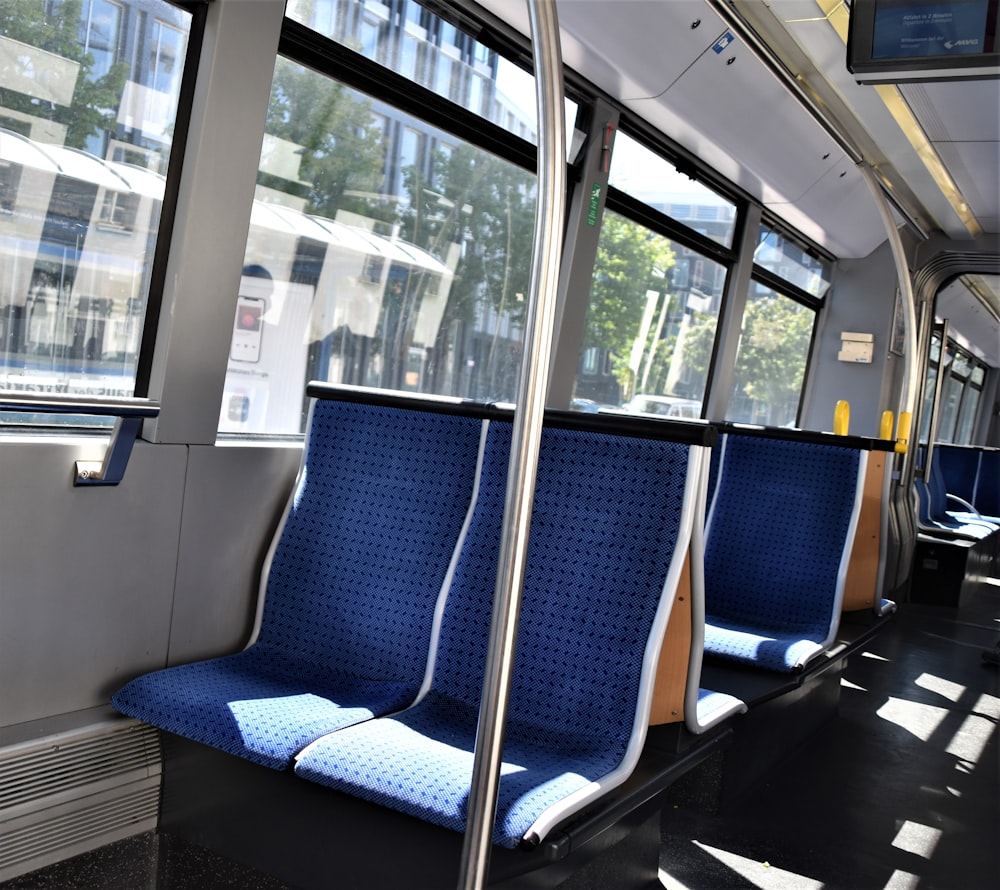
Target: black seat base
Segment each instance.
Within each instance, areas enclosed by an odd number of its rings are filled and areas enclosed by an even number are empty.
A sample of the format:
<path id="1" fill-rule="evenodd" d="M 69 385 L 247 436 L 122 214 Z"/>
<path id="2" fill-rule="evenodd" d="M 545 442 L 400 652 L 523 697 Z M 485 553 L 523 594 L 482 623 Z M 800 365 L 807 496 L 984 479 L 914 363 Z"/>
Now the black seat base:
<path id="1" fill-rule="evenodd" d="M 164 767 L 160 830 L 271 875 L 304 890 L 333 886 L 363 890 L 386 885 L 433 889 L 457 885 L 463 838 L 460 834 L 294 777 L 294 773 L 269 770 L 187 739 L 163 733 Z M 659 814 L 668 790 L 677 779 L 726 746 L 731 732 L 723 729 L 678 755 L 649 746 L 632 777 L 533 850 L 492 849 L 489 886 L 508 889 L 559 888 L 578 890 L 607 886 L 606 875 L 615 874 L 617 888 L 646 887 L 657 874 L 660 842 Z M 634 883 L 620 883 L 624 875 L 633 875 Z"/>

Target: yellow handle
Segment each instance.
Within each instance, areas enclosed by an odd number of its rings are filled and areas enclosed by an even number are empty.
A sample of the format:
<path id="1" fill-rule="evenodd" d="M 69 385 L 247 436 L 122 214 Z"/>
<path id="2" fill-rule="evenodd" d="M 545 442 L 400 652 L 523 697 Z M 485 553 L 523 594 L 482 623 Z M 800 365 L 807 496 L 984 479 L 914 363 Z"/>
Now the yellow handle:
<path id="1" fill-rule="evenodd" d="M 893 437 L 892 433 L 894 422 L 894 413 L 890 409 L 883 412 L 881 420 L 879 438 L 885 440 L 891 440 Z"/>
<path id="2" fill-rule="evenodd" d="M 908 449 L 908 444 L 911 432 L 912 412 L 900 412 L 897 430 L 897 439 L 895 449 L 896 453 L 906 453 Z"/>
<path id="3" fill-rule="evenodd" d="M 849 403 L 845 400 L 839 400 L 836 404 L 834 416 L 834 434 L 843 436 L 847 435 L 849 430 L 850 408 Z"/>

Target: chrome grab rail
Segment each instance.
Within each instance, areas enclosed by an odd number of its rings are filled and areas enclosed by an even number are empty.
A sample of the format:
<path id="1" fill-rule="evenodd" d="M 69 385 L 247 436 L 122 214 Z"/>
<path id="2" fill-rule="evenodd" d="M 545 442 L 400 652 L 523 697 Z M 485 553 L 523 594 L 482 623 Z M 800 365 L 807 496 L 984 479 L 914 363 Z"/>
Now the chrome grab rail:
<path id="1" fill-rule="evenodd" d="M 118 485 L 122 480 L 128 460 L 144 419 L 156 417 L 159 413 L 159 403 L 144 398 L 105 398 L 97 399 L 83 396 L 61 395 L 57 397 L 19 396 L 0 394 L 0 412 L 24 412 L 46 414 L 60 414 L 117 417 L 103 461 L 75 461 L 73 484 L 77 486 Z"/>

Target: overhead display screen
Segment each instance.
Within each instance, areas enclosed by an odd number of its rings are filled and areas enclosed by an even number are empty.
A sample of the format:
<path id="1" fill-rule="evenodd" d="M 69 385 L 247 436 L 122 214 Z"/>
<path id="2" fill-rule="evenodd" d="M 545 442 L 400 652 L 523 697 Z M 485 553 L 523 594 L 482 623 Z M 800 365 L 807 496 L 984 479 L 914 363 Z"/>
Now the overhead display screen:
<path id="1" fill-rule="evenodd" d="M 1000 55 L 996 44 L 998 0 L 854 0 L 851 7 L 848 47 L 848 68 L 861 83 L 923 81 L 1000 76 Z"/>

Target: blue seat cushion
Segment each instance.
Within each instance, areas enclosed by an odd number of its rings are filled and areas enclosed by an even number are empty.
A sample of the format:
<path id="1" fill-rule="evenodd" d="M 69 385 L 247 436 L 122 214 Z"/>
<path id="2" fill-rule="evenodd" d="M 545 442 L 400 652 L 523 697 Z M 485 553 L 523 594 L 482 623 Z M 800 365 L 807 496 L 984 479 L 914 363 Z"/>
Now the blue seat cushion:
<path id="1" fill-rule="evenodd" d="M 304 664 L 257 646 L 237 654 L 161 670 L 137 678 L 115 694 L 111 702 L 121 713 L 141 719 L 169 732 L 189 738 L 274 769 L 285 769 L 299 750 L 326 733 L 405 707 L 416 694 L 412 679 L 367 681 L 354 676 L 324 676 Z"/>
<path id="2" fill-rule="evenodd" d="M 466 828 L 478 713 L 468 705 L 432 695 L 418 709 L 356 726 L 317 741 L 301 754 L 294 769 L 299 776 L 460 832 Z M 541 733 L 519 733 L 516 726 L 509 726 L 503 754 L 492 843 L 511 849 L 517 846 L 542 811 L 589 786 L 616 767 L 622 754 L 601 737 L 559 733 L 554 729 Z"/>
<path id="3" fill-rule="evenodd" d="M 424 410 L 320 400 L 314 406 L 301 475 L 271 558 L 260 629 L 255 643 L 243 653 L 165 669 L 132 681 L 112 698 L 112 704 L 124 713 L 180 735 L 275 768 L 288 767 L 295 752 L 324 733 L 404 707 L 415 699 L 425 677 L 435 617 L 470 508 L 478 466 L 482 421 L 472 417 Z"/>
<path id="4" fill-rule="evenodd" d="M 768 630 L 760 626 L 727 622 L 713 617 L 705 626 L 705 651 L 722 658 L 750 664 L 768 670 L 790 672 L 801 668 L 811 658 L 823 651 L 824 636 L 812 628 L 798 630 L 787 628 Z"/>
<path id="5" fill-rule="evenodd" d="M 650 703 L 640 695 L 655 673 L 645 659 L 651 640 L 661 641 L 688 540 L 682 536 L 690 448 L 674 442 L 547 428 L 542 435 L 514 670 L 506 730 L 493 843 L 510 848 L 539 839 L 553 826 L 607 788 L 624 780 L 638 757 Z M 459 831 L 464 829 L 472 772 L 472 759 L 488 646 L 511 437 L 510 424 L 490 423 L 477 502 L 444 612 L 431 689 L 423 699 L 403 713 L 340 731 L 315 743 L 297 758 L 295 774 Z"/>

